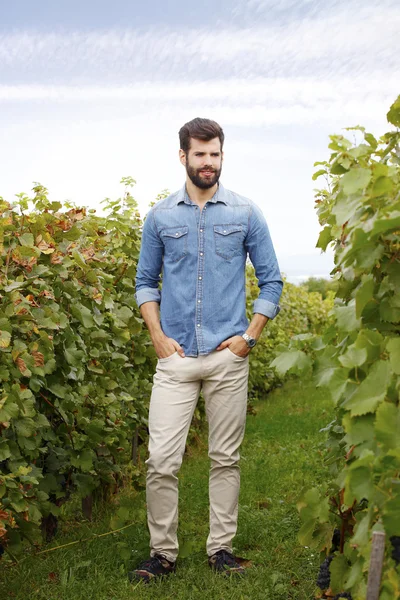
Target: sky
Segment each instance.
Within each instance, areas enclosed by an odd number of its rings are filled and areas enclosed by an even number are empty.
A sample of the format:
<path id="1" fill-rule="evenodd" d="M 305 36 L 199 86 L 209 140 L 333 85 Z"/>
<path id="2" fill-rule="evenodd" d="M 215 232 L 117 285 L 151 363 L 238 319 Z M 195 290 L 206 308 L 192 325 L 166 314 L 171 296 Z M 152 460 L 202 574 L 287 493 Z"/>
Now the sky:
<path id="1" fill-rule="evenodd" d="M 186 174 L 178 159 L 178 131 L 185 122 L 197 116 L 215 119 L 225 131 L 224 161 L 221 179 L 225 187 L 253 199 L 264 210 L 280 266 L 289 281 L 297 282 L 310 275 L 328 277 L 333 265 L 332 252 L 323 254 L 315 247 L 320 229 L 314 208 L 313 162 L 328 158 L 329 134 L 342 133 L 344 127 L 361 124 L 378 136 L 389 130 L 385 113 L 400 92 L 400 3 L 396 0 L 208 0 L 197 2 L 186 0 L 67 0 L 12 0 L 0 0 L 0 195 L 10 202 L 20 192 L 30 193 L 35 181 L 47 186 L 51 198 L 97 208 L 104 197 L 117 198 L 123 193 L 120 178 L 130 175 L 138 182 L 133 191 L 142 215 L 161 190 L 175 191 L 183 185 Z"/>

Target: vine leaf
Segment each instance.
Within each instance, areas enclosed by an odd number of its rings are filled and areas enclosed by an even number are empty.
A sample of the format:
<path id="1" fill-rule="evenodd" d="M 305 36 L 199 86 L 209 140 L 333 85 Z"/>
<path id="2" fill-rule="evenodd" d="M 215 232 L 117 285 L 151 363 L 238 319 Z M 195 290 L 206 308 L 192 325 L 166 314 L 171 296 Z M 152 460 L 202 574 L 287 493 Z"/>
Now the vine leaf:
<path id="1" fill-rule="evenodd" d="M 375 428 L 377 440 L 383 444 L 389 449 L 400 448 L 400 408 L 394 404 L 387 402 L 383 402 L 379 407 L 377 411 Z"/>
<path id="2" fill-rule="evenodd" d="M 388 342 L 386 347 L 389 353 L 390 357 L 390 362 L 394 373 L 400 375 L 400 338 L 391 338 Z"/>
<path id="3" fill-rule="evenodd" d="M 375 363 L 367 376 L 356 389 L 349 399 L 343 403 L 343 407 L 351 411 L 351 416 L 362 415 L 370 412 L 374 412 L 378 404 L 383 401 L 386 395 L 387 389 L 389 383 L 391 372 L 389 361 L 380 360 Z"/>
<path id="4" fill-rule="evenodd" d="M 365 168 L 355 168 L 351 170 L 343 175 L 340 181 L 340 185 L 343 190 L 345 194 L 349 195 L 354 194 L 359 191 L 365 189 L 368 185 L 370 181 L 372 174 L 370 170 Z"/>

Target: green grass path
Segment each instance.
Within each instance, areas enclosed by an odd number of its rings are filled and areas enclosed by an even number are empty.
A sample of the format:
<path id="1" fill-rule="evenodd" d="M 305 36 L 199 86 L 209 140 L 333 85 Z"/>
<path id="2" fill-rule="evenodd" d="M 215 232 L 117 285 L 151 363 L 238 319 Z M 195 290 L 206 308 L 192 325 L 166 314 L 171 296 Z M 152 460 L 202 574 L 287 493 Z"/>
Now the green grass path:
<path id="1" fill-rule="evenodd" d="M 324 480 L 326 473 L 318 446 L 323 443 L 323 435 L 318 431 L 332 419 L 332 404 L 324 391 L 316 390 L 310 382 L 296 380 L 288 382 L 255 406 L 257 414 L 248 416 L 245 440 L 242 447 L 240 507 L 238 533 L 234 541 L 236 554 L 250 559 L 253 563 L 245 578 L 224 578 L 211 572 L 207 564 L 205 546 L 208 529 L 208 461 L 205 442 L 186 455 L 180 475 L 180 520 L 179 533 L 182 556 L 179 561 L 177 573 L 164 582 L 155 582 L 147 586 L 129 584 L 126 574 L 128 569 L 148 554 L 148 537 L 145 521 L 145 490 L 124 490 L 109 507 L 99 507 L 94 523 L 83 522 L 77 507 L 67 507 L 57 538 L 49 547 L 107 532 L 111 529 L 110 522 L 118 511 L 125 523 L 135 523 L 121 532 L 40 555 L 24 557 L 18 566 L 0 565 L 0 597 L 21 600 L 124 600 L 130 598 L 140 599 L 287 600 L 312 600 L 315 587 L 315 579 L 319 557 L 309 549 L 299 546 L 296 536 L 300 525 L 295 504 L 299 492 Z"/>

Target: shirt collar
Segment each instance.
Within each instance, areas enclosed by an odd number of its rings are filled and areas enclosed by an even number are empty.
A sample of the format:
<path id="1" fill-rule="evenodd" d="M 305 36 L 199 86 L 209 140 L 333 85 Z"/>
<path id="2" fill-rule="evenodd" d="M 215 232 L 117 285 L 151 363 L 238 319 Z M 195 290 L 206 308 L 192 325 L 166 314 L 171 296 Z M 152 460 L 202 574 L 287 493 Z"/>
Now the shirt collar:
<path id="1" fill-rule="evenodd" d="M 214 203 L 221 202 L 227 205 L 228 203 L 227 201 L 225 189 L 219 181 L 217 190 L 214 195 L 208 202 Z M 190 205 L 194 204 L 190 199 L 187 193 L 186 186 L 186 182 L 178 193 L 176 204 L 183 202 Z"/>

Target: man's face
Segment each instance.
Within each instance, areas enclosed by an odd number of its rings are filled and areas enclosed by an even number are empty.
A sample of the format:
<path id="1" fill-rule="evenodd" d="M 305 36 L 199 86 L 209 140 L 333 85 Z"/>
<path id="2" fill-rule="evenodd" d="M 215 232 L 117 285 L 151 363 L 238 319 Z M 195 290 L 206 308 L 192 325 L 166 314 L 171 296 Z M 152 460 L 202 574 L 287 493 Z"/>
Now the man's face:
<path id="1" fill-rule="evenodd" d="M 180 149 L 180 160 L 185 167 L 188 176 L 194 185 L 201 189 L 208 189 L 214 186 L 218 181 L 220 177 L 222 166 L 223 154 L 221 151 L 219 138 L 218 137 L 208 141 L 204 141 L 191 138 L 191 143 L 189 151 L 187 155 Z"/>

